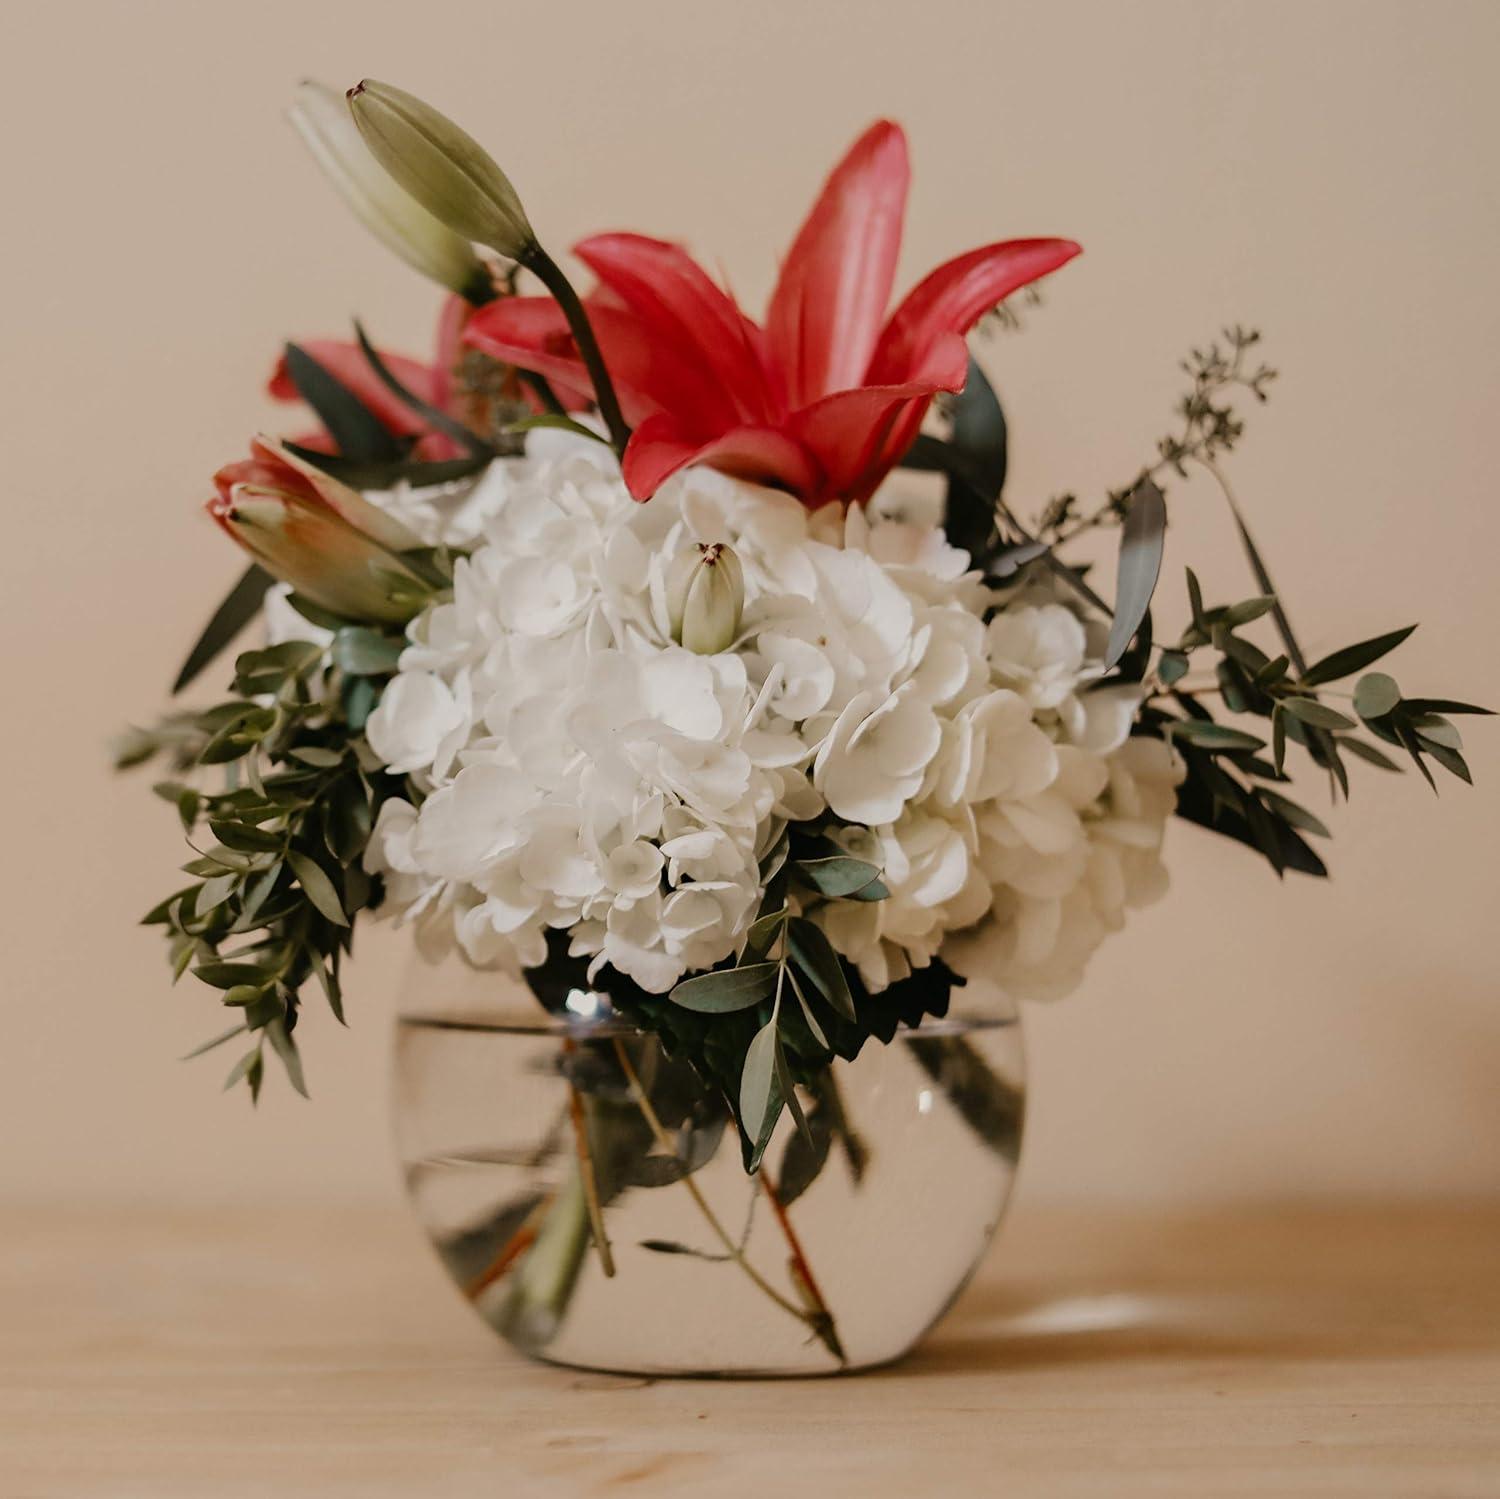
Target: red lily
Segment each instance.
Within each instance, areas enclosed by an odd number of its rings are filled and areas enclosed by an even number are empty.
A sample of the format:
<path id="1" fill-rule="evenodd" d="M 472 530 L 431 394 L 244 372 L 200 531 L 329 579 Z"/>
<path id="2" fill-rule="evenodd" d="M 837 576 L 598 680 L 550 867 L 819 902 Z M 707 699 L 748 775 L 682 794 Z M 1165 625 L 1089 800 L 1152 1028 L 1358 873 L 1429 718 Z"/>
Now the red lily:
<path id="1" fill-rule="evenodd" d="M 647 499 L 668 476 L 694 462 L 790 490 L 814 506 L 831 499 L 866 499 L 909 447 L 936 392 L 962 390 L 968 368 L 965 336 L 985 310 L 1079 254 L 1079 245 L 1064 239 L 1017 239 L 974 250 L 935 269 L 886 317 L 899 250 L 909 178 L 907 144 L 900 126 L 882 120 L 865 132 L 830 176 L 786 259 L 761 328 L 679 246 L 629 233 L 602 234 L 582 241 L 574 250 L 601 283 L 589 300 L 590 317 L 632 433 L 622 461 L 625 481 L 636 499 Z M 565 395 L 589 395 L 591 386 L 560 309 L 550 298 L 509 298 L 481 308 L 470 320 L 463 339 L 494 357 L 547 377 Z"/>

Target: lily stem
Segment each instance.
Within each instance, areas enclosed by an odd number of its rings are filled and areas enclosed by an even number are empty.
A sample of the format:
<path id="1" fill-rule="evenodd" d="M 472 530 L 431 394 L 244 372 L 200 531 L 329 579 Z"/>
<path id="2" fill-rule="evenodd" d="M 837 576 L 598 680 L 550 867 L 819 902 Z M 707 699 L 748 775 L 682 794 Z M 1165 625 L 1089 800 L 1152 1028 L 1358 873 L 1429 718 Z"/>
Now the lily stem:
<path id="1" fill-rule="evenodd" d="M 561 308 L 590 378 L 599 409 L 617 453 L 623 454 L 630 432 L 622 414 L 612 382 L 586 310 L 564 272 L 542 247 L 537 246 L 525 260 L 526 265 L 543 283 Z"/>

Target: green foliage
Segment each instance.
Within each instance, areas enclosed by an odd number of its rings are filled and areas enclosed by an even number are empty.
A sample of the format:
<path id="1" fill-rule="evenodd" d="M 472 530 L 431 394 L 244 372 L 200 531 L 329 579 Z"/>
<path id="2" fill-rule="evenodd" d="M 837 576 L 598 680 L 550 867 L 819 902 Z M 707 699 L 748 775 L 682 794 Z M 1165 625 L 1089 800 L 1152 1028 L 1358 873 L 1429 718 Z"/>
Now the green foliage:
<path id="1" fill-rule="evenodd" d="M 232 695 L 205 710 L 172 714 L 151 730 L 134 731 L 116 759 L 121 766 L 163 756 L 174 775 L 153 788 L 177 813 L 196 856 L 182 867 L 192 882 L 156 905 L 144 922 L 162 926 L 175 979 L 190 971 L 242 1019 L 193 1055 L 245 1034 L 252 1043 L 231 1069 L 228 1086 L 244 1083 L 257 1098 L 264 1079 L 264 1050 L 269 1043 L 297 1092 L 306 1092 L 295 1036 L 304 988 L 312 980 L 342 1023 L 341 963 L 350 950 L 355 914 L 379 901 L 380 890 L 363 869 L 362 858 L 380 803 L 400 784 L 380 773 L 345 708 L 363 686 L 373 704 L 376 685 L 359 671 L 388 673 L 400 641 L 363 628 L 339 632 L 331 659 L 320 645 L 297 640 L 243 653 L 236 660 Z"/>

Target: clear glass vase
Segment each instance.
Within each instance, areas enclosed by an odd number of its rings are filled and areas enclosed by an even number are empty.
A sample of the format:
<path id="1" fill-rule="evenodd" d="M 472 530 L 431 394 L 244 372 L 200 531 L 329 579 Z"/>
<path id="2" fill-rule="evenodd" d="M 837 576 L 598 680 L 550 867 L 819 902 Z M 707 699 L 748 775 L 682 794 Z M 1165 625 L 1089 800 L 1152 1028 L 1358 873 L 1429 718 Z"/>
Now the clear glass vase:
<path id="1" fill-rule="evenodd" d="M 594 994 L 574 992 L 565 1019 L 549 1015 L 515 979 L 416 961 L 397 1022 L 395 1099 L 397 1143 L 412 1205 L 448 1272 L 478 1313 L 520 1351 L 551 1363 L 640 1375 L 810 1376 L 888 1363 L 909 1351 L 947 1310 L 983 1256 L 1010 1195 L 1023 1122 L 1023 1052 L 1015 1009 L 973 983 L 958 994 L 963 1011 L 865 1047 L 854 1062 L 836 1061 L 817 1087 L 799 1091 L 808 1131 L 784 1115 L 757 1176 L 745 1175 L 737 1134 L 721 1098 Z"/>

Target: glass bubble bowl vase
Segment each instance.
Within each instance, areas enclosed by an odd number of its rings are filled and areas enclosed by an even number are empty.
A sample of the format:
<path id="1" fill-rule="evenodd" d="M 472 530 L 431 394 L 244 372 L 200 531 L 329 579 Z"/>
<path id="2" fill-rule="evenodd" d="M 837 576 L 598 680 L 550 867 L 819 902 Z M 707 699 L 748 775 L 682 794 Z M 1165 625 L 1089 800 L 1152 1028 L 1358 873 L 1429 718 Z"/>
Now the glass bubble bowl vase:
<path id="1" fill-rule="evenodd" d="M 836 1061 L 815 1087 L 799 1090 L 807 1131 L 784 1114 L 756 1176 L 744 1171 L 738 1137 L 721 1098 L 594 994 L 576 993 L 562 1018 L 546 1013 L 519 980 L 417 960 L 396 1022 L 395 1097 L 397 1144 L 411 1205 L 449 1274 L 480 1316 L 525 1355 L 566 1366 L 647 1376 L 814 1376 L 891 1363 L 912 1349 L 947 1310 L 978 1264 L 1001 1220 L 1012 1187 L 1024 1113 L 1023 1054 L 1017 1014 L 998 994 L 963 990 L 964 1011 L 864 1047 L 854 1062 Z"/>

